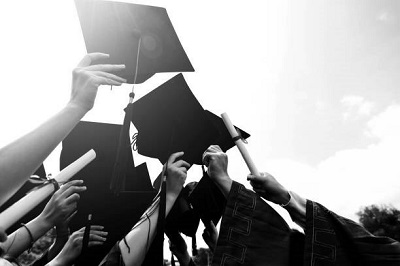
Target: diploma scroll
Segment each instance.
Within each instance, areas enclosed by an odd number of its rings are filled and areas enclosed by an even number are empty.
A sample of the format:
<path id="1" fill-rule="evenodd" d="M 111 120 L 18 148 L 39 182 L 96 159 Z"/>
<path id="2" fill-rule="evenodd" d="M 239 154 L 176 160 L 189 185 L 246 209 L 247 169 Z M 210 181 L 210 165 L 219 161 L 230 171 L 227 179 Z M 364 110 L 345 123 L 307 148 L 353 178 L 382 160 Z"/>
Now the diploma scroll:
<path id="1" fill-rule="evenodd" d="M 38 189 L 33 191 L 22 198 L 0 214 L 0 227 L 6 230 L 12 225 L 34 208 L 50 195 L 54 192 L 54 186 L 52 183 L 48 183 L 48 184 Z M 96 158 L 96 152 L 92 149 L 62 170 L 59 174 L 53 178 L 59 183 L 64 183 L 71 179 L 74 175 L 82 169 L 93 160 Z"/>
<path id="2" fill-rule="evenodd" d="M 229 132 L 232 138 L 235 139 L 235 143 L 243 157 L 252 175 L 259 175 L 259 172 L 245 146 L 245 144 L 241 138 L 237 138 L 239 135 L 237 131 L 233 125 L 227 113 L 222 113 L 221 116 L 227 129 Z"/>

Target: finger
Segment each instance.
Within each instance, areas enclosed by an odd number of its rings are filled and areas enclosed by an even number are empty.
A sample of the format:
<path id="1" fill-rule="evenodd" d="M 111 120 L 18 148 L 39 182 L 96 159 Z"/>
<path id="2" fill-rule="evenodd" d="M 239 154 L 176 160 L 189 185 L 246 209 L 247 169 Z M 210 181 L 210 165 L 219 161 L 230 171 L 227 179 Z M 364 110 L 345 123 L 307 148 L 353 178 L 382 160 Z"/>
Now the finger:
<path id="1" fill-rule="evenodd" d="M 223 152 L 219 145 L 212 145 L 208 148 L 211 148 L 209 149 L 215 152 Z"/>
<path id="2" fill-rule="evenodd" d="M 176 167 L 181 168 L 179 167 L 183 167 L 187 169 L 191 168 L 190 167 L 190 164 L 183 160 L 179 160 L 178 162 L 177 160 L 174 164 Z"/>
<path id="3" fill-rule="evenodd" d="M 106 59 L 110 57 L 109 56 L 108 54 L 100 53 L 92 53 L 85 55 L 83 59 L 82 59 L 78 65 L 78 67 L 85 67 L 91 65 L 92 62 L 98 60 L 102 59 Z"/>
<path id="4" fill-rule="evenodd" d="M 168 160 L 168 164 L 170 164 L 174 163 L 176 159 L 184 155 L 184 152 L 182 151 L 180 152 L 178 152 L 171 154 Z"/>
<path id="5" fill-rule="evenodd" d="M 250 174 L 247 176 L 247 180 L 255 182 L 261 182 L 262 180 L 260 176 L 257 176 L 255 175 Z"/>
<path id="6" fill-rule="evenodd" d="M 96 76 L 95 78 L 94 76 L 94 84 L 98 85 L 96 86 L 104 85 L 121 86 L 122 84 L 121 82 L 113 80 L 113 79 L 106 78 L 104 77 L 100 77 Z"/>
<path id="7" fill-rule="evenodd" d="M 55 193 L 61 194 L 69 188 L 69 187 L 74 186 L 78 186 L 83 184 L 83 180 L 72 180 L 74 181 L 70 181 L 62 185 L 58 191 Z"/>
<path id="8" fill-rule="evenodd" d="M 92 65 L 85 68 L 86 70 L 93 71 L 110 72 L 115 72 L 120 71 L 125 69 L 125 65 L 123 64 L 98 64 L 96 65 Z"/>
<path id="9" fill-rule="evenodd" d="M 97 246 L 105 244 L 104 243 L 104 241 L 89 241 L 88 246 L 89 247 Z"/>
<path id="10" fill-rule="evenodd" d="M 83 232 L 81 233 L 83 233 L 86 227 L 83 227 L 78 230 L 73 233 Z"/>
<path id="11" fill-rule="evenodd" d="M 96 71 L 92 72 L 92 74 L 106 78 L 114 80 L 118 82 L 125 83 L 127 82 L 127 80 L 123 78 L 113 74 L 101 71 Z"/>
<path id="12" fill-rule="evenodd" d="M 208 167 L 210 162 L 213 158 L 213 153 L 207 152 L 204 154 L 203 155 L 203 160 L 202 160 L 204 165 L 207 167 Z"/>
<path id="13" fill-rule="evenodd" d="M 5 242 L 7 239 L 7 235 L 5 231 L 1 226 L 0 229 L 0 242 Z"/>
<path id="14" fill-rule="evenodd" d="M 218 152 L 222 152 L 222 151 L 219 147 L 218 145 L 212 145 L 208 147 L 206 151 L 203 152 L 202 157 L 203 164 L 205 164 L 205 161 L 204 160 L 207 154 L 213 154 Z"/>
<path id="15" fill-rule="evenodd" d="M 95 234 L 90 233 L 89 240 L 90 241 L 101 241 L 105 242 L 106 240 L 106 238 L 102 236 Z"/>
<path id="16" fill-rule="evenodd" d="M 83 238 L 83 236 L 84 232 L 80 230 L 73 232 L 70 237 L 74 237 L 76 239 Z"/>
<path id="17" fill-rule="evenodd" d="M 108 232 L 104 231 L 94 230 L 90 230 L 90 234 L 98 235 L 99 236 L 106 237 L 108 234 Z"/>
<path id="18" fill-rule="evenodd" d="M 80 193 L 86 190 L 88 188 L 85 186 L 72 186 L 70 187 L 66 190 L 63 192 L 61 196 L 65 197 L 66 198 L 67 198 L 73 194 L 76 193 Z"/>
<path id="19" fill-rule="evenodd" d="M 91 229 L 99 231 L 102 231 L 104 228 L 104 226 L 98 225 L 91 225 Z"/>
<path id="20" fill-rule="evenodd" d="M 178 168 L 178 169 L 185 174 L 187 174 L 187 170 L 188 172 L 187 168 L 183 167 L 182 167 Z"/>
<path id="21" fill-rule="evenodd" d="M 77 193 L 75 193 L 66 198 L 65 203 L 69 205 L 70 204 L 75 204 L 76 206 L 76 202 L 79 201 L 80 197 L 81 196 Z"/>

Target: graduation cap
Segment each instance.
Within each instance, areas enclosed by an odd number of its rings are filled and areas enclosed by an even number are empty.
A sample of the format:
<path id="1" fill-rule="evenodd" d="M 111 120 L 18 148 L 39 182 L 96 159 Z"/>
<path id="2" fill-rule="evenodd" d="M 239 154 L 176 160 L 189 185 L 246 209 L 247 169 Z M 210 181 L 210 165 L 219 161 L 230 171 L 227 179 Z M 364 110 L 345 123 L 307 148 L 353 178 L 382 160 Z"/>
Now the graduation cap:
<path id="1" fill-rule="evenodd" d="M 191 182 L 184 187 L 176 200 L 174 205 L 171 210 L 166 219 L 165 231 L 168 237 L 176 232 L 180 232 L 190 237 L 194 236 L 197 230 L 199 224 L 200 218 L 196 212 L 193 209 L 189 202 L 189 196 L 193 191 L 197 185 L 197 182 Z"/>
<path id="2" fill-rule="evenodd" d="M 77 10 L 88 53 L 95 52 L 101 52 L 111 54 L 107 63 L 126 64 L 126 69 L 118 74 L 130 83 L 142 83 L 156 73 L 163 72 L 177 72 L 194 71 L 192 66 L 182 46 L 169 18 L 165 8 L 127 3 L 96 0 L 75 0 Z"/>
<path id="3" fill-rule="evenodd" d="M 194 210 L 202 220 L 203 224 L 207 227 L 210 221 L 217 225 L 223 213 L 224 208 L 226 203 L 226 199 L 220 190 L 209 177 L 207 173 L 203 171 L 203 176 L 198 183 L 188 198 L 189 203 L 192 205 Z"/>
<path id="4" fill-rule="evenodd" d="M 132 104 L 131 114 L 133 123 L 138 131 L 136 142 L 139 153 L 145 156 L 159 159 L 161 163 L 165 163 L 170 155 L 175 152 L 184 151 L 185 153 L 182 159 L 191 164 L 202 164 L 202 154 L 210 145 L 215 144 L 222 146 L 225 151 L 235 145 L 221 118 L 208 111 L 205 111 L 190 89 L 182 74 L 177 75 Z M 240 129 L 242 136 L 246 138 L 251 136 Z"/>
<path id="5" fill-rule="evenodd" d="M 92 224 L 102 225 L 109 232 L 106 243 L 98 247 L 92 247 L 86 250 L 86 253 L 81 255 L 78 265 L 98 265 L 102 259 L 116 242 L 122 239 L 130 230 L 150 204 L 156 193 L 151 184 L 151 182 L 145 163 L 135 168 L 131 150 L 126 150 L 126 171 L 122 190 L 117 196 L 112 192 L 109 186 L 117 151 L 119 136 L 121 125 L 89 122 L 81 121 L 63 141 L 59 167 L 63 168 L 69 165 L 78 155 L 83 153 L 90 149 L 94 149 L 97 155 L 96 159 L 72 178 L 77 179 L 82 179 L 87 187 L 87 191 L 82 193 L 78 204 L 78 212 L 70 223 L 71 230 L 76 230 L 82 228 L 86 224 L 88 215 L 92 213 Z M 126 149 L 130 149 L 129 145 Z"/>

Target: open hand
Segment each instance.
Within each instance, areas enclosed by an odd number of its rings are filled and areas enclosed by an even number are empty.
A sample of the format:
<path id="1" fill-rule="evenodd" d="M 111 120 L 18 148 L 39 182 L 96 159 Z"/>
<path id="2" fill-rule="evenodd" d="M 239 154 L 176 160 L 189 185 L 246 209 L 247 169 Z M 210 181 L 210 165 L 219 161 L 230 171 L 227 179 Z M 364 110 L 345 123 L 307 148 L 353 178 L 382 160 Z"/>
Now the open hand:
<path id="1" fill-rule="evenodd" d="M 94 65 L 91 64 L 97 60 L 101 60 L 109 58 L 109 54 L 97 53 L 90 53 L 85 56 L 73 71 L 73 76 L 70 103 L 87 111 L 93 107 L 99 85 L 106 85 L 119 86 L 126 81 L 126 80 L 112 73 L 125 69 L 125 65 L 102 64 Z"/>

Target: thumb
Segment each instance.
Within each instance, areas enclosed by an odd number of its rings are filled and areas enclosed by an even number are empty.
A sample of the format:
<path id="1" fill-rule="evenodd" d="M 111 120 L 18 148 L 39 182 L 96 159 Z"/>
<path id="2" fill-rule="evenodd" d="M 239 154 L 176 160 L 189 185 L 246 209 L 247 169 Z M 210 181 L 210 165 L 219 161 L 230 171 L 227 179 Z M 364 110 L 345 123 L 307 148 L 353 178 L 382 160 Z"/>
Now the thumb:
<path id="1" fill-rule="evenodd" d="M 5 231 L 1 226 L 0 229 L 0 242 L 5 242 L 7 239 L 7 235 Z"/>
<path id="2" fill-rule="evenodd" d="M 256 180 L 257 177 L 255 175 L 249 174 L 248 176 L 247 174 L 247 179 L 248 181 L 252 181 Z"/>

